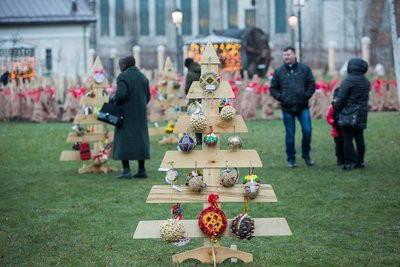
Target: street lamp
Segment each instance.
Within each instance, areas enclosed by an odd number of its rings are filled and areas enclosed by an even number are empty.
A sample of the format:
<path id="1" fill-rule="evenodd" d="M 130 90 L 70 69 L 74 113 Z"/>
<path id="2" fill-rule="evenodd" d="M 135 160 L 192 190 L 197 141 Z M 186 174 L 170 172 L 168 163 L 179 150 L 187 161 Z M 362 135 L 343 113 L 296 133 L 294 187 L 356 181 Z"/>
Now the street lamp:
<path id="1" fill-rule="evenodd" d="M 299 59 L 297 60 L 301 61 L 302 51 L 302 43 L 301 26 L 301 9 L 304 5 L 305 4 L 305 0 L 294 0 L 293 3 L 293 4 L 297 9 L 298 18 L 298 22 L 299 40 Z"/>
<path id="2" fill-rule="evenodd" d="M 291 14 L 288 18 L 288 23 L 291 29 L 291 42 L 293 47 L 294 47 L 295 29 L 298 23 L 298 17 L 293 14 Z"/>
<path id="3" fill-rule="evenodd" d="M 175 26 L 176 34 L 176 57 L 178 70 L 180 74 L 183 74 L 183 68 L 182 63 L 183 61 L 181 57 L 181 52 L 182 52 L 180 39 L 181 37 L 179 32 L 179 28 L 182 22 L 183 18 L 183 12 L 179 9 L 175 9 L 172 13 L 172 20 Z"/>

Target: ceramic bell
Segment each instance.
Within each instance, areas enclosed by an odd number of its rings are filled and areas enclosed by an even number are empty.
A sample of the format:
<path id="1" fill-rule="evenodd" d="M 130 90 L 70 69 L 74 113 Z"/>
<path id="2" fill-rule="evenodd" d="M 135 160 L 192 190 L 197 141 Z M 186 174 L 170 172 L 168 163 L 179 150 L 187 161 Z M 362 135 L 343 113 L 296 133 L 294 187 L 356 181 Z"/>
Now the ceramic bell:
<path id="1" fill-rule="evenodd" d="M 239 136 L 235 135 L 234 135 L 230 137 L 229 136 L 227 144 L 229 148 L 234 150 L 239 149 L 243 147 L 243 142 Z"/>
<path id="2" fill-rule="evenodd" d="M 239 175 L 239 172 L 237 168 L 236 167 L 234 171 L 232 168 L 225 167 L 227 168 L 221 170 L 220 173 L 220 184 L 224 186 L 225 187 L 231 187 L 235 184 L 238 179 Z"/>
<path id="3" fill-rule="evenodd" d="M 186 184 L 189 188 L 191 190 L 197 192 L 201 192 L 207 185 L 204 183 L 202 173 L 199 171 L 190 171 L 187 177 Z"/>
<path id="4" fill-rule="evenodd" d="M 232 120 L 236 115 L 236 110 L 232 105 L 230 102 L 227 102 L 222 108 L 220 112 L 220 115 L 222 119 L 227 120 Z"/>
<path id="5" fill-rule="evenodd" d="M 212 126 L 210 126 L 210 131 L 206 136 L 205 134 L 204 140 L 203 140 L 206 145 L 210 147 L 211 147 L 215 146 L 218 142 L 218 138 L 214 133 L 212 129 Z"/>
<path id="6" fill-rule="evenodd" d="M 240 214 L 233 219 L 230 224 L 230 230 L 237 238 L 242 239 L 247 239 L 249 240 L 254 237 L 254 228 L 255 230 L 254 224 L 254 220 L 249 215 L 245 214 Z"/>
<path id="7" fill-rule="evenodd" d="M 178 149 L 179 151 L 188 152 L 192 151 L 195 147 L 196 146 L 196 142 L 189 133 L 184 133 L 182 137 L 180 139 L 178 143 Z"/>
<path id="8" fill-rule="evenodd" d="M 252 174 L 248 174 L 243 180 L 243 183 L 244 195 L 251 199 L 255 199 L 258 194 L 260 189 L 260 181 L 257 176 L 257 175 Z"/>

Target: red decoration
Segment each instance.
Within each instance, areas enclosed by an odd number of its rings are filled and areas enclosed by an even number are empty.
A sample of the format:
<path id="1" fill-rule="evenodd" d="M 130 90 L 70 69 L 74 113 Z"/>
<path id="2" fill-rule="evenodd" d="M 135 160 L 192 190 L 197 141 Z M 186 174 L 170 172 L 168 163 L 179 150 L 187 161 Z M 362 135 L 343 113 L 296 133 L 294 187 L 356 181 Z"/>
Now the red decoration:
<path id="1" fill-rule="evenodd" d="M 200 213 L 198 221 L 199 222 L 199 226 L 202 232 L 208 236 L 213 240 L 215 240 L 223 234 L 226 229 L 227 225 L 227 220 L 225 215 L 223 211 L 219 209 L 216 201 L 220 197 L 216 194 L 211 194 L 208 196 L 208 200 L 211 206 L 205 209 Z"/>

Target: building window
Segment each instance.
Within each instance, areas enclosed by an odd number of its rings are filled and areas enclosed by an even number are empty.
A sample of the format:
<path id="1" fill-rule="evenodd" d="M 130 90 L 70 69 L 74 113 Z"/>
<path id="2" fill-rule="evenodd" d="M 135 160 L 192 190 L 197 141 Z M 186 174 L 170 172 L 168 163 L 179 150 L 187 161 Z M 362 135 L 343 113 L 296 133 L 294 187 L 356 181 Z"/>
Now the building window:
<path id="1" fill-rule="evenodd" d="M 148 0 L 140 0 L 140 34 L 143 35 L 149 35 L 149 7 Z"/>
<path id="2" fill-rule="evenodd" d="M 192 1 L 190 0 L 182 0 L 181 3 L 182 11 L 183 15 L 182 26 L 182 34 L 185 35 L 192 35 Z"/>
<path id="3" fill-rule="evenodd" d="M 199 3 L 199 34 L 204 35 L 208 35 L 209 33 L 209 0 L 199 0 L 198 5 Z"/>
<path id="4" fill-rule="evenodd" d="M 116 0 L 116 19 L 116 36 L 124 36 L 125 34 L 124 29 L 125 13 L 124 8 L 124 4 L 123 0 Z"/>
<path id="5" fill-rule="evenodd" d="M 165 24 L 166 19 L 165 12 L 165 0 L 156 0 L 156 14 L 156 35 L 165 35 Z"/>
<path id="6" fill-rule="evenodd" d="M 100 8 L 101 26 L 101 36 L 109 36 L 109 5 L 108 0 L 101 0 L 100 4 Z"/>
<path id="7" fill-rule="evenodd" d="M 276 0 L 275 1 L 275 32 L 278 33 L 286 33 L 286 29 L 287 27 L 286 23 L 287 19 L 286 12 L 286 1 Z"/>
<path id="8" fill-rule="evenodd" d="M 52 49 L 46 49 L 45 52 L 45 62 L 46 72 L 49 73 L 52 71 Z"/>
<path id="9" fill-rule="evenodd" d="M 246 9 L 245 12 L 245 26 L 248 27 L 255 27 L 256 25 L 256 14 L 255 9 Z"/>
<path id="10" fill-rule="evenodd" d="M 234 28 L 238 28 L 238 0 L 228 0 L 228 29 Z"/>

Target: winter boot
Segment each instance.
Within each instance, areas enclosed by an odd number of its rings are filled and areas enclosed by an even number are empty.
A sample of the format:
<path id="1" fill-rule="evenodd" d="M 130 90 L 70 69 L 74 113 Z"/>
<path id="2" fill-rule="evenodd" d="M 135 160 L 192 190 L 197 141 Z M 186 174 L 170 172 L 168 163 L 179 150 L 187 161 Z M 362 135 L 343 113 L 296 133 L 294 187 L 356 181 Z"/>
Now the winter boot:
<path id="1" fill-rule="evenodd" d="M 131 179 L 132 177 L 130 170 L 131 169 L 125 168 L 124 168 L 122 173 L 120 173 L 122 174 L 117 176 L 114 178 L 121 179 Z"/>
<path id="2" fill-rule="evenodd" d="M 145 169 L 139 169 L 137 173 L 132 177 L 134 178 L 147 178 L 147 174 Z"/>

